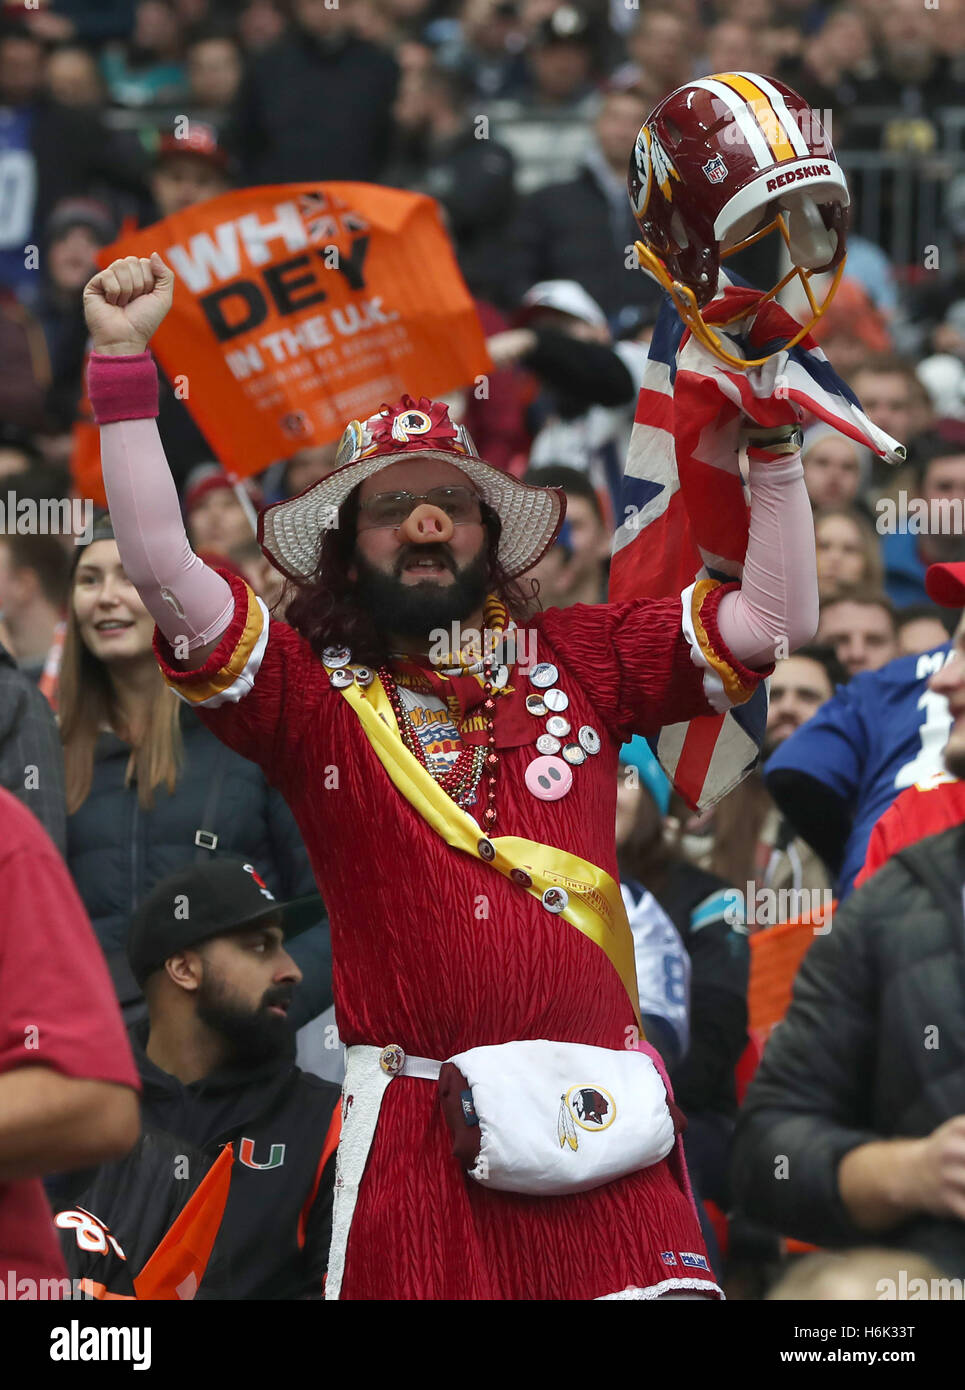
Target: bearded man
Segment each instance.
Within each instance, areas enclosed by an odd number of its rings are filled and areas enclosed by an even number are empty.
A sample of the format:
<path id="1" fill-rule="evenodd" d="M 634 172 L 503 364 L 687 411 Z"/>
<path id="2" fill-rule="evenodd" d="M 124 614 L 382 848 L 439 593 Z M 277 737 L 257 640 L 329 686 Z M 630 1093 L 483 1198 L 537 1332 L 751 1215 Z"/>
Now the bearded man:
<path id="1" fill-rule="evenodd" d="M 640 1038 L 632 943 L 617 880 L 614 829 L 618 749 L 629 737 L 745 701 L 770 669 L 776 647 L 809 641 L 818 622 L 813 527 L 795 440 L 752 449 L 750 539 L 741 586 L 704 580 L 677 596 L 530 613 L 517 581 L 551 546 L 565 514 L 562 493 L 521 483 L 487 465 L 441 404 L 408 398 L 346 428 L 334 472 L 305 492 L 266 511 L 259 530 L 264 550 L 295 586 L 283 625 L 236 575 L 210 570 L 190 551 L 154 422 L 156 373 L 146 346 L 171 304 L 174 277 L 158 255 L 116 261 L 90 281 L 84 298 L 93 342 L 89 387 L 100 429 L 105 485 L 125 569 L 158 624 L 156 651 L 166 679 L 227 745 L 258 762 L 294 811 L 330 914 L 337 1018 L 348 1052 L 327 1297 L 351 1299 L 557 1299 L 717 1297 L 682 1162 L 678 1120 L 654 1054 Z"/>

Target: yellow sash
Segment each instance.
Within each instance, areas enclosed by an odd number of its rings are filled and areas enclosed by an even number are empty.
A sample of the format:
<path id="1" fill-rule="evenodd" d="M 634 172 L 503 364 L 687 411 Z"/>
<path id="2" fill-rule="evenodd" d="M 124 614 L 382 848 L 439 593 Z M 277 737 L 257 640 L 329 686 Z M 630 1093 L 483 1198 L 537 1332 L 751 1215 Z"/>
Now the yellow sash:
<path id="1" fill-rule="evenodd" d="M 631 930 L 619 885 L 600 868 L 568 852 L 518 837 L 505 836 L 488 838 L 469 814 L 458 806 L 404 744 L 391 705 L 378 676 L 365 690 L 355 683 L 342 688 L 373 748 L 398 790 L 430 825 L 450 846 L 460 849 L 510 877 L 512 869 L 524 869 L 532 881 L 526 890 L 539 899 L 551 887 L 565 889 L 569 901 L 559 914 L 602 949 L 626 988 L 640 1032 L 643 1037 Z M 488 848 L 486 854 L 480 853 L 480 845 Z"/>

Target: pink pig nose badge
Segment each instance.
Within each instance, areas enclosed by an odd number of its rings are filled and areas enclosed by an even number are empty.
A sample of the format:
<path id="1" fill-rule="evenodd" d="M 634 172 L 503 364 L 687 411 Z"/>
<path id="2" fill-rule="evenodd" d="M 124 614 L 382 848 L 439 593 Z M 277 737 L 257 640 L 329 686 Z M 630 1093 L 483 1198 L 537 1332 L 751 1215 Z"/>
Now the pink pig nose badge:
<path id="1" fill-rule="evenodd" d="M 447 543 L 453 536 L 454 526 L 450 517 L 439 507 L 426 503 L 422 503 L 413 509 L 406 520 L 399 529 L 400 537 L 411 544 L 430 543 Z"/>
<path id="2" fill-rule="evenodd" d="M 560 799 L 570 790 L 573 780 L 572 768 L 559 757 L 547 755 L 535 758 L 528 766 L 525 773 L 525 782 L 528 789 L 538 799 L 550 801 Z"/>

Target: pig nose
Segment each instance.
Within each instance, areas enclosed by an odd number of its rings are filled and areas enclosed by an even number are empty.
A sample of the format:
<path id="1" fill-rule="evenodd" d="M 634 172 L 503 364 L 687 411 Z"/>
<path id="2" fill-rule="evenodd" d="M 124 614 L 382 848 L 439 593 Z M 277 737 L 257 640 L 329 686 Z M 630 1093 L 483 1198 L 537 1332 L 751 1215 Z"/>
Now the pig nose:
<path id="1" fill-rule="evenodd" d="M 454 526 L 448 515 L 441 509 L 431 504 L 423 503 L 416 507 L 399 529 L 400 539 L 412 544 L 439 543 L 448 543 L 454 532 Z"/>

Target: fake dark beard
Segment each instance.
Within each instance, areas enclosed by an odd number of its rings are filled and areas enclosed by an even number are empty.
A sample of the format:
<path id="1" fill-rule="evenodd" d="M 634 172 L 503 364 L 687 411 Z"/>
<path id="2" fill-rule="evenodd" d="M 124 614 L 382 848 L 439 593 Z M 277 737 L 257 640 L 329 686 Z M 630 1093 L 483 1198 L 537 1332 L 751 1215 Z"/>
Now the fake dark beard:
<path id="1" fill-rule="evenodd" d="M 414 637 L 427 637 L 434 629 L 445 628 L 468 617 L 482 605 L 488 586 L 488 559 L 484 548 L 474 560 L 454 573 L 453 582 L 440 585 L 432 580 L 408 584 L 372 565 L 356 552 L 355 559 L 358 576 L 355 586 L 356 598 L 370 613 L 380 632 Z"/>

